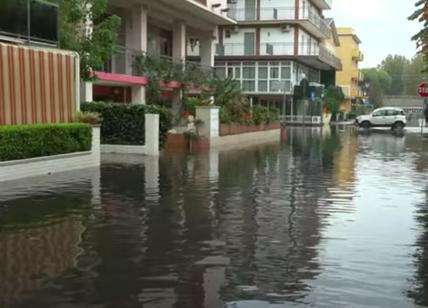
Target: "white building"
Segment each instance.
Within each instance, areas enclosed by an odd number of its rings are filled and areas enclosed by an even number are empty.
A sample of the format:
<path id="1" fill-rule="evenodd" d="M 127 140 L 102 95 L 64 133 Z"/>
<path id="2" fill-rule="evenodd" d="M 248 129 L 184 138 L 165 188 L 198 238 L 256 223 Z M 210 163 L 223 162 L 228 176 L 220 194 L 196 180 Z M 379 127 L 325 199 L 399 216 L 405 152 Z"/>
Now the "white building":
<path id="1" fill-rule="evenodd" d="M 284 101 L 284 97 L 291 100 L 294 86 L 299 84 L 304 74 L 312 83 L 334 84 L 335 71 L 341 69 L 341 61 L 335 54 L 335 48 L 331 48 L 331 43 L 338 41 L 333 39 L 335 28 L 333 23 L 323 17 L 323 11 L 331 9 L 331 0 L 234 0 L 229 2 L 229 16 L 237 21 L 237 25 L 224 26 L 220 28 L 217 48 L 216 71 L 219 76 L 230 76 L 239 80 L 244 91 L 254 102 L 267 103 L 272 102 L 279 106 Z M 197 55 L 197 47 L 192 54 Z"/>
<path id="2" fill-rule="evenodd" d="M 226 11 L 228 0 L 109 0 L 109 12 L 122 17 L 122 23 L 119 35 L 120 52 L 111 59 L 100 72 L 96 72 L 98 80 L 93 83 L 84 83 L 81 91 L 82 101 L 107 100 L 122 102 L 145 103 L 145 86 L 149 80 L 134 73 L 135 55 L 148 54 L 169 58 L 171 62 L 182 63 L 186 60 L 186 47 L 189 41 L 199 41 L 201 46 L 201 64 L 212 67 L 214 66 L 215 47 L 219 25 L 234 25 L 235 21 L 228 17 Z"/>

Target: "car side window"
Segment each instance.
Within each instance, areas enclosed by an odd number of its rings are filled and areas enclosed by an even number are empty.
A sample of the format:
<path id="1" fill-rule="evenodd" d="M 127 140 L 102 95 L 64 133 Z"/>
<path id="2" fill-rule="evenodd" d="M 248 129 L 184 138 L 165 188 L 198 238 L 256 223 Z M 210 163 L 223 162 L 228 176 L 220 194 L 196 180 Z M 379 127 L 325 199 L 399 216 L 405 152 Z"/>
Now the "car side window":
<path id="1" fill-rule="evenodd" d="M 387 110 L 387 116 L 398 116 L 400 113 L 398 110 Z"/>
<path id="2" fill-rule="evenodd" d="M 373 113 L 373 117 L 379 117 L 384 116 L 386 115 L 386 111 L 384 110 L 380 110 L 378 111 L 377 111 Z"/>

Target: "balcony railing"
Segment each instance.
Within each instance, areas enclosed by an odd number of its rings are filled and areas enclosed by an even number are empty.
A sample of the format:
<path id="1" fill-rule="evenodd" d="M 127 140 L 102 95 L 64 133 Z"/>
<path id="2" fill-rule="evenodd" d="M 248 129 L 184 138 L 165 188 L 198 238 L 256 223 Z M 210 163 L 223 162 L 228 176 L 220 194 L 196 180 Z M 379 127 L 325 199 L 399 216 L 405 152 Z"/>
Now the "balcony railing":
<path id="1" fill-rule="evenodd" d="M 200 63 L 191 61 L 179 62 L 174 61 L 172 57 L 148 52 L 146 53 L 141 51 L 130 49 L 120 46 L 114 56 L 106 62 L 100 71 L 108 73 L 120 74 L 138 76 L 145 76 L 155 71 L 159 78 L 164 79 L 173 80 L 185 78 L 187 81 L 196 83 L 206 80 L 214 75 L 214 68 L 200 64 Z"/>
<path id="2" fill-rule="evenodd" d="M 255 50 L 255 46 L 250 48 L 243 43 L 226 43 L 222 45 L 221 52 L 216 53 L 219 56 L 253 56 L 256 54 Z"/>
<path id="3" fill-rule="evenodd" d="M 304 43 L 300 43 L 298 47 L 298 56 L 314 56 L 318 57 L 321 61 L 327 63 L 337 69 L 341 69 L 342 65 L 341 60 L 337 57 L 325 47 L 323 45 L 315 44 Z M 294 56 L 294 43 L 288 42 L 290 43 L 262 43 L 260 47 L 260 55 L 265 56 L 269 55 L 276 56 Z M 216 54 L 219 56 L 251 56 L 255 55 L 254 50 L 245 50 L 245 43 L 227 43 L 223 45 L 222 51 L 225 51 L 221 54 Z"/>
<path id="4" fill-rule="evenodd" d="M 258 14 L 257 9 L 251 8 L 231 8 L 229 11 L 228 16 L 238 21 L 261 21 L 290 20 L 308 20 L 320 30 L 324 35 L 329 36 L 330 31 L 324 20 L 318 13 L 315 9 L 303 10 L 301 9 L 299 12 L 299 17 L 300 18 L 296 19 L 295 7 L 269 7 L 260 9 L 260 14 Z"/>

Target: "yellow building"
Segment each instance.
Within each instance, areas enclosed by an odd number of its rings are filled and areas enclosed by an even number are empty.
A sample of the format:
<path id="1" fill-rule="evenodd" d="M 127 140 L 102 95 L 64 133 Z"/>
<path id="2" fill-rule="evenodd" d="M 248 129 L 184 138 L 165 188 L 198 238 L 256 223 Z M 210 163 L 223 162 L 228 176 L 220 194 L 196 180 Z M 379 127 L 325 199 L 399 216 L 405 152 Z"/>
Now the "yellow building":
<path id="1" fill-rule="evenodd" d="M 346 102 L 342 107 L 342 111 L 349 112 L 352 110 L 352 103 L 363 97 L 363 92 L 359 83 L 363 81 L 363 76 L 359 68 L 359 62 L 363 61 L 364 57 L 359 47 L 361 42 L 353 28 L 337 28 L 340 44 L 337 48 L 336 53 L 342 62 L 342 70 L 336 72 L 336 84 L 342 88 L 346 98 Z"/>

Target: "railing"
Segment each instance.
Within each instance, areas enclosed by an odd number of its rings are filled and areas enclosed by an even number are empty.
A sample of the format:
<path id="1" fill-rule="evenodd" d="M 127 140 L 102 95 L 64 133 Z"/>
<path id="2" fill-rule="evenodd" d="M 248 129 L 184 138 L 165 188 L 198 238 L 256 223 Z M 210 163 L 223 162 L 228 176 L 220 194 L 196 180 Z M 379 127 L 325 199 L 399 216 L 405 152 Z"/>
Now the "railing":
<path id="1" fill-rule="evenodd" d="M 321 61 L 328 63 L 338 70 L 341 70 L 342 68 L 342 63 L 340 59 L 331 52 L 325 47 L 321 45 L 319 45 L 319 57 Z"/>
<path id="2" fill-rule="evenodd" d="M 331 65 L 337 69 L 341 69 L 342 65 L 341 60 L 337 57 L 324 46 L 317 44 L 301 43 L 299 44 L 298 55 L 301 56 L 314 56 L 319 57 L 320 60 L 327 63 Z M 283 55 L 281 56 L 290 55 L 294 55 L 294 43 L 270 43 L 261 43 L 260 50 L 260 55 Z M 224 54 L 217 54 L 220 56 L 250 56 L 255 55 L 255 50 L 251 52 L 245 51 L 245 43 L 227 43 L 223 45 Z"/>
<path id="3" fill-rule="evenodd" d="M 300 124 L 315 125 L 319 125 L 323 122 L 321 116 L 313 116 L 295 115 L 284 115 L 279 117 L 281 122 L 285 122 L 287 124 Z"/>
<path id="4" fill-rule="evenodd" d="M 290 42 L 291 43 L 274 43 L 268 42 L 270 43 L 262 43 L 261 45 L 261 49 L 260 51 L 261 55 L 294 55 L 294 43 Z"/>
<path id="5" fill-rule="evenodd" d="M 220 56 L 253 56 L 256 54 L 255 51 L 255 47 L 250 50 L 246 50 L 245 45 L 244 43 L 226 43 L 224 44 L 223 45 L 224 49 L 224 53 L 222 54 L 217 54 Z"/>
<path id="6" fill-rule="evenodd" d="M 180 62 L 174 61 L 172 57 L 153 53 L 134 50 L 119 46 L 115 55 L 104 64 L 100 71 L 110 73 L 138 76 L 143 76 L 155 71 L 158 72 L 161 78 L 170 79 L 181 77 L 185 74 L 185 78 L 197 82 L 201 82 L 214 75 L 214 68 L 200 64 L 201 63 L 190 61 Z"/>
<path id="7" fill-rule="evenodd" d="M 131 49 L 127 49 L 121 46 L 118 46 L 114 55 L 107 61 L 104 64 L 100 71 L 108 73 L 135 75 L 134 71 L 133 66 L 135 59 L 138 55 L 143 55 L 143 53 Z"/>
<path id="8" fill-rule="evenodd" d="M 260 13 L 257 12 L 257 9 L 253 8 L 231 8 L 229 11 L 228 16 L 238 21 L 264 21 L 287 20 L 308 20 L 320 30 L 324 34 L 322 35 L 330 36 L 330 30 L 323 19 L 316 10 L 312 8 L 304 10 L 305 9 L 300 9 L 299 13 L 299 17 L 300 18 L 296 19 L 296 12 L 295 7 L 292 6 L 288 7 L 265 7 L 260 9 Z"/>
<path id="9" fill-rule="evenodd" d="M 318 28 L 325 36 L 330 37 L 331 33 L 331 32 L 324 20 L 323 17 L 320 16 L 317 11 L 313 9 L 309 9 L 308 11 L 303 10 L 300 12 L 299 19 L 302 20 L 308 20 Z"/>
<path id="10" fill-rule="evenodd" d="M 185 70 L 187 72 L 188 78 L 189 78 L 198 82 L 206 80 L 215 76 L 215 68 L 213 67 L 207 66 L 197 62 L 191 61 L 186 61 Z"/>

